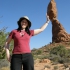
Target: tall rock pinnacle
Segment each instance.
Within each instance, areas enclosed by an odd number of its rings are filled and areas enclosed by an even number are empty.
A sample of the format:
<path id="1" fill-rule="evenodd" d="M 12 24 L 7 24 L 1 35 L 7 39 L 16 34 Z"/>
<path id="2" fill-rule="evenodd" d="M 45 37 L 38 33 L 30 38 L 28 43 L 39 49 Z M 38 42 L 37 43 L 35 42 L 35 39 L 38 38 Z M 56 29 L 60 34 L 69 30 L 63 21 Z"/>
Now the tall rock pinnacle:
<path id="1" fill-rule="evenodd" d="M 70 40 L 70 34 L 67 33 L 64 28 L 58 20 L 57 17 L 57 10 L 55 0 L 51 0 L 49 4 L 48 5 L 47 10 L 47 14 L 48 14 L 50 19 L 52 23 L 52 42 L 58 43 L 61 42 L 69 42 Z"/>

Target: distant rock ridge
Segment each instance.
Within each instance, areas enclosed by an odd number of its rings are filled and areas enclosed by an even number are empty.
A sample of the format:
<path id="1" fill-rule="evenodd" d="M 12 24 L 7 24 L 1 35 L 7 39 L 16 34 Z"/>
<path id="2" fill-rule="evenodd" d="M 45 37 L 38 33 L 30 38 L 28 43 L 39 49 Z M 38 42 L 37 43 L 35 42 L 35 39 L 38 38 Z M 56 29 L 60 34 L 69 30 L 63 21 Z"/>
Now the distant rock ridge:
<path id="1" fill-rule="evenodd" d="M 51 0 L 48 5 L 47 10 L 47 14 L 48 14 L 50 19 L 52 23 L 52 42 L 58 43 L 61 42 L 69 42 L 70 40 L 70 34 L 67 33 L 64 28 L 58 20 L 57 17 L 57 10 L 55 0 Z"/>

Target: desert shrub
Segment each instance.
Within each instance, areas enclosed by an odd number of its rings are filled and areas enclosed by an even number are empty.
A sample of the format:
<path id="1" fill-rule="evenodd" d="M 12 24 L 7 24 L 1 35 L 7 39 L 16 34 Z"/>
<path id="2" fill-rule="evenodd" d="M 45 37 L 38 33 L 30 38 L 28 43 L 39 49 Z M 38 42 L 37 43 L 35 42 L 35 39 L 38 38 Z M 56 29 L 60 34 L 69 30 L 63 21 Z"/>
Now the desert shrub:
<path id="1" fill-rule="evenodd" d="M 36 53 L 36 55 L 38 55 L 42 54 L 43 51 L 41 50 L 37 50 Z"/>
<path id="2" fill-rule="evenodd" d="M 50 50 L 50 54 L 59 55 L 61 57 L 66 57 L 67 55 L 67 51 L 65 47 L 61 45 L 60 45 L 56 47 L 55 47 Z"/>
<path id="3" fill-rule="evenodd" d="M 36 51 L 38 49 L 34 48 L 33 47 L 32 51 Z"/>
<path id="4" fill-rule="evenodd" d="M 67 57 L 70 58 L 70 49 L 68 49 L 67 52 L 67 54 L 68 52 Z"/>
<path id="5" fill-rule="evenodd" d="M 69 64 L 68 63 L 64 63 L 64 67 L 66 68 L 70 67 L 68 66 Z"/>
<path id="6" fill-rule="evenodd" d="M 46 59 L 48 57 L 44 55 L 42 55 L 38 57 L 40 58 L 38 59 Z"/>
<path id="7" fill-rule="evenodd" d="M 58 62 L 61 63 L 70 63 L 70 59 L 68 58 L 61 58 L 61 60 L 60 58 Z"/>
<path id="8" fill-rule="evenodd" d="M 54 66 L 54 70 L 57 70 L 58 68 L 58 66 Z"/>
<path id="9" fill-rule="evenodd" d="M 5 59 L 0 59 L 0 68 L 4 67 L 8 67 L 9 66 L 9 62 Z"/>
<path id="10" fill-rule="evenodd" d="M 70 58 L 70 50 L 67 50 L 64 46 L 60 45 L 56 47 L 55 47 L 50 50 L 50 55 L 49 59 L 55 62 L 64 63 L 69 63 L 70 59 L 69 56 Z"/>
<path id="11" fill-rule="evenodd" d="M 48 65 L 45 65 L 44 68 L 50 68 L 48 69 L 52 68 Z"/>
<path id="12" fill-rule="evenodd" d="M 51 54 L 50 57 L 47 58 L 51 60 L 54 62 L 58 63 L 58 62 L 61 57 L 56 55 Z"/>

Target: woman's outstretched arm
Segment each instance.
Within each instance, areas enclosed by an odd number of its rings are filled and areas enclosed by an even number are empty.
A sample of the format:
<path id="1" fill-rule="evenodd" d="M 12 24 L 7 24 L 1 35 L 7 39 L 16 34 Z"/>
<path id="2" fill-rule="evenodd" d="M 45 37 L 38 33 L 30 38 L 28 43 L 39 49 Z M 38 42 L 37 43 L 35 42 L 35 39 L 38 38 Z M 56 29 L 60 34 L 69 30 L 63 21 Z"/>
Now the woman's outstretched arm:
<path id="1" fill-rule="evenodd" d="M 48 24 L 50 20 L 48 15 L 46 15 L 47 20 L 43 26 L 41 28 L 37 29 L 34 30 L 34 35 L 36 35 L 40 33 L 45 30 L 48 25 Z"/>

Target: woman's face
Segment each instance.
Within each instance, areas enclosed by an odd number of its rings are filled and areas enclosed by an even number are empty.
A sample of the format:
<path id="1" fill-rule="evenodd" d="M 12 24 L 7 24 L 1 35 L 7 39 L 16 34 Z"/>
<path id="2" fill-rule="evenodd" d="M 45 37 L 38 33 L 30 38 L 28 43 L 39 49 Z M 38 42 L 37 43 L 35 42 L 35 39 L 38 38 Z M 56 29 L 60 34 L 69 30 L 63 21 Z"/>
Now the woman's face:
<path id="1" fill-rule="evenodd" d="M 23 30 L 24 29 L 28 26 L 28 21 L 25 19 L 24 18 L 21 22 L 21 26 Z"/>

